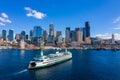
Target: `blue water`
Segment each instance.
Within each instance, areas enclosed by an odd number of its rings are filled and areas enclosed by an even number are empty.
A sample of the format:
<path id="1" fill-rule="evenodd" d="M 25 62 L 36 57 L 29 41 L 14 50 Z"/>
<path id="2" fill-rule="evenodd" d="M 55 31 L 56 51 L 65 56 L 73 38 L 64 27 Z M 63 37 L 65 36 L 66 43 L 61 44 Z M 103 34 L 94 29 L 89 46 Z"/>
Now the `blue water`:
<path id="1" fill-rule="evenodd" d="M 73 59 L 63 63 L 47 68 L 43 69 L 33 70 L 31 71 L 27 69 L 29 61 L 33 59 L 33 57 L 34 57 L 39 54 L 39 50 L 25 50 L 27 51 L 21 50 L 0 50 L 0 80 L 120 80 L 120 51 L 113 52 L 113 51 L 108 50 L 104 51 L 88 50 L 69 50 L 72 52 L 73 58 Z M 47 55 L 54 52 L 53 50 L 44 51 L 45 55 Z"/>

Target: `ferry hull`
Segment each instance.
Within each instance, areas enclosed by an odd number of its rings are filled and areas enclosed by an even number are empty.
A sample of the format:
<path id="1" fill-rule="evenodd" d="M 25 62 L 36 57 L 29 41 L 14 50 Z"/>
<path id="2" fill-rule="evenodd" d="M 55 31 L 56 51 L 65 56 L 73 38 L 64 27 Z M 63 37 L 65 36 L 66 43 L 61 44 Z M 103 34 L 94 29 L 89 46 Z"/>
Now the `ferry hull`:
<path id="1" fill-rule="evenodd" d="M 31 67 L 30 63 L 28 69 L 30 70 L 37 69 L 41 69 L 53 66 L 54 65 L 62 63 L 67 61 L 73 58 L 72 57 L 62 60 L 49 64 L 43 66 L 39 66 Z"/>

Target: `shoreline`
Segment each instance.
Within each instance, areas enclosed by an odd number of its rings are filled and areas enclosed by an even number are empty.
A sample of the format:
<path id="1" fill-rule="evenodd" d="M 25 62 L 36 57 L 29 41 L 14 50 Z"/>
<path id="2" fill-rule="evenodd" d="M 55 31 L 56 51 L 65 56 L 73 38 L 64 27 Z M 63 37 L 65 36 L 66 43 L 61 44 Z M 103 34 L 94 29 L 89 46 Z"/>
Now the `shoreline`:
<path id="1" fill-rule="evenodd" d="M 26 50 L 53 50 L 51 49 L 56 50 L 63 50 L 67 48 L 67 49 L 72 50 L 72 49 L 79 50 L 120 50 L 120 45 L 103 45 L 105 46 L 101 45 L 80 45 L 82 46 L 77 47 L 79 46 L 71 46 L 67 47 L 63 46 L 62 47 L 60 46 L 56 47 L 58 46 L 39 46 L 41 47 L 35 46 L 29 47 L 25 47 L 25 49 L 22 49 L 18 47 L 14 46 L 0 46 L 0 50 L 13 49 Z"/>
<path id="2" fill-rule="evenodd" d="M 120 49 L 78 49 L 80 48 L 74 49 L 76 48 L 70 49 L 68 47 L 68 50 L 99 50 L 97 51 L 104 50 L 110 50 L 115 51 L 120 50 Z M 10 49 L 0 49 L 1 50 L 42 50 L 40 49 L 22 49 L 16 48 L 12 48 Z M 58 50 L 56 49 L 43 49 L 46 50 Z M 66 50 L 64 49 L 58 49 L 61 50 Z"/>

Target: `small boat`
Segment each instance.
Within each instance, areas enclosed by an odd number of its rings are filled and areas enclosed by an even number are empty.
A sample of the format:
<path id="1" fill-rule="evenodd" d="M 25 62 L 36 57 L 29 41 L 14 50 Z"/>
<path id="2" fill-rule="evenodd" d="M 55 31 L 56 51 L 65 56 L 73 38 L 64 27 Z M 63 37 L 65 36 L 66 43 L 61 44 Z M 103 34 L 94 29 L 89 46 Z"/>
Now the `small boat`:
<path id="1" fill-rule="evenodd" d="M 40 56 L 39 58 L 35 58 L 31 61 L 30 62 L 28 68 L 29 69 L 34 69 L 41 68 L 45 68 L 56 64 L 64 62 L 68 60 L 72 59 L 72 53 L 66 50 L 65 52 L 58 52 L 58 51 L 54 54 L 49 54 L 48 56 L 44 56 L 43 53 L 43 51 L 41 51 Z"/>

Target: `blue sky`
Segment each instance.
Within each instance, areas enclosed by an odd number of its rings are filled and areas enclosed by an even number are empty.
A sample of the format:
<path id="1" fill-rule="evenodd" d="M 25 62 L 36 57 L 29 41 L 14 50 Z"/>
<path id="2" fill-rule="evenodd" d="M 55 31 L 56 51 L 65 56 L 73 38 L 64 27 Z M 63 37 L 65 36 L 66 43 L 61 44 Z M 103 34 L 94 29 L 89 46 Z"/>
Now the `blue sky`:
<path id="1" fill-rule="evenodd" d="M 63 36 L 64 36 L 66 27 L 71 27 L 71 29 L 74 29 L 76 27 L 84 27 L 84 25 L 85 21 L 89 21 L 91 26 L 91 35 L 93 36 L 106 37 L 110 37 L 112 33 L 114 33 L 119 36 L 120 30 L 120 0 L 11 0 L 0 0 L 0 24 L 1 26 L 0 31 L 3 29 L 8 29 L 6 30 L 13 29 L 15 30 L 15 33 L 19 33 L 23 30 L 26 30 L 27 34 L 29 30 L 33 29 L 34 26 L 39 25 L 43 27 L 43 29 L 49 30 L 49 24 L 52 23 L 55 25 L 55 31 L 60 30 L 63 32 Z"/>

